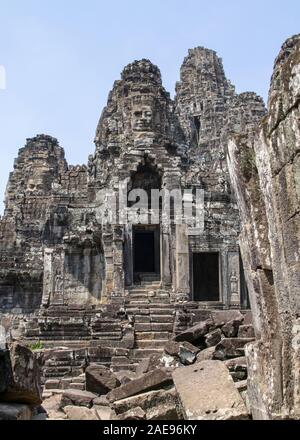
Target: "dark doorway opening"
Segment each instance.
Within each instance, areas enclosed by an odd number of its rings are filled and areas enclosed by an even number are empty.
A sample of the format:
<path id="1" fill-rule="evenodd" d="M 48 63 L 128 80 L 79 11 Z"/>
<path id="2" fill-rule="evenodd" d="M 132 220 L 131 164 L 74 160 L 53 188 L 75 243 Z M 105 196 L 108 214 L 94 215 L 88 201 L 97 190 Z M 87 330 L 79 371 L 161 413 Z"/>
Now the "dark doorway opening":
<path id="1" fill-rule="evenodd" d="M 220 300 L 219 266 L 219 253 L 193 253 L 193 283 L 194 299 L 195 301 L 210 302 L 219 302 Z"/>
<path id="2" fill-rule="evenodd" d="M 142 226 L 134 227 L 133 234 L 133 263 L 134 281 L 141 281 L 149 279 L 150 275 L 152 280 L 159 279 L 160 275 L 160 235 L 158 227 Z"/>

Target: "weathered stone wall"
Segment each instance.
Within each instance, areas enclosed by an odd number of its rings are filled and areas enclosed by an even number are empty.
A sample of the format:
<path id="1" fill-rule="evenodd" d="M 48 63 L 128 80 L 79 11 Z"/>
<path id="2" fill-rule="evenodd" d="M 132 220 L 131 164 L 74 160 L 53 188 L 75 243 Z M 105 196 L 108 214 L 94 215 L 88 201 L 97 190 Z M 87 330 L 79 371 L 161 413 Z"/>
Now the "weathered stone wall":
<path id="1" fill-rule="evenodd" d="M 269 111 L 256 133 L 245 136 L 233 135 L 230 141 L 228 160 L 232 183 L 235 189 L 240 209 L 242 224 L 241 246 L 249 289 L 258 341 L 247 348 L 249 371 L 249 396 L 255 418 L 300 418 L 299 393 L 299 292 L 300 287 L 299 220 L 299 153 L 300 142 L 299 119 L 300 85 L 300 35 L 288 39 L 275 62 L 269 97 Z"/>

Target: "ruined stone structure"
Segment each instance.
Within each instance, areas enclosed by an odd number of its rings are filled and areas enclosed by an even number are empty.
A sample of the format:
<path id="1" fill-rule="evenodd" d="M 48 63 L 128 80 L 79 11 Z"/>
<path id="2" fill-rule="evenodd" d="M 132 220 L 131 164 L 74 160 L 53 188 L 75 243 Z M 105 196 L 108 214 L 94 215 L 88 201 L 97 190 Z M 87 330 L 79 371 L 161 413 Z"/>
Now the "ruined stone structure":
<path id="1" fill-rule="evenodd" d="M 100 120 L 95 137 L 96 151 L 84 166 L 69 167 L 58 141 L 50 136 L 40 135 L 28 140 L 24 148 L 20 150 L 7 186 L 4 215 L 0 222 L 0 307 L 9 323 L 13 320 L 22 337 L 54 344 L 59 342 L 100 341 L 105 352 L 90 351 L 89 357 L 103 359 L 108 363 L 117 357 L 128 363 L 128 350 L 135 350 L 136 357 L 143 357 L 162 346 L 172 333 L 184 329 L 195 322 L 193 311 L 205 308 L 248 308 L 247 293 L 240 256 L 238 240 L 240 225 L 236 201 L 231 191 L 225 152 L 229 131 L 243 132 L 256 126 L 265 113 L 263 101 L 253 93 L 238 94 L 225 76 L 222 63 L 215 52 L 200 47 L 190 51 L 181 68 L 181 78 L 176 87 L 176 97 L 173 101 L 163 87 L 159 69 L 147 60 L 136 61 L 125 68 L 120 80 L 116 81 Z M 117 197 L 121 187 L 130 190 L 141 188 L 148 194 L 153 190 L 204 190 L 204 230 L 195 231 L 188 222 L 168 222 L 160 209 L 156 223 L 122 224 L 120 217 L 131 211 L 134 200 L 122 204 Z M 118 217 L 104 223 L 101 216 L 107 203 L 115 195 L 118 202 Z M 146 204 L 141 210 L 146 220 L 154 208 Z M 83 357 L 79 354 L 72 364 L 74 368 L 80 364 Z"/>
<path id="2" fill-rule="evenodd" d="M 174 101 L 163 87 L 159 69 L 147 60 L 136 61 L 126 67 L 110 93 L 96 132 L 96 151 L 84 166 L 69 167 L 56 139 L 43 135 L 27 140 L 26 146 L 20 150 L 7 186 L 4 215 L 0 222 L 0 325 L 2 342 L 9 335 L 27 345 L 42 343 L 38 358 L 42 365 L 45 405 L 52 418 L 80 418 L 99 419 L 113 413 L 117 420 L 189 418 L 222 420 L 227 419 L 300 419 L 299 388 L 299 272 L 299 163 L 300 35 L 288 39 L 275 62 L 267 113 L 261 98 L 249 92 L 238 95 L 225 76 L 221 61 L 214 52 L 200 47 L 190 51 L 183 63 Z M 0 381 L 0 417 L 30 417 L 7 407 L 12 392 L 15 405 L 17 392 L 37 390 L 34 373 L 24 383 L 18 362 L 7 363 L 7 346 L 0 348 L 0 370 L 6 372 Z M 194 210 L 202 206 L 204 226 L 195 225 L 170 203 L 170 218 L 166 217 L 168 200 L 163 197 L 156 206 L 137 194 L 141 188 L 146 196 L 156 191 L 180 191 Z M 196 189 L 205 196 L 202 205 L 197 205 Z M 248 291 L 253 316 L 254 330 L 248 302 Z M 116 204 L 116 214 L 108 209 Z"/>
<path id="3" fill-rule="evenodd" d="M 241 212 L 242 229 L 240 241 L 253 313 L 257 342 L 248 346 L 246 350 L 248 358 L 248 392 L 252 407 L 253 416 L 259 419 L 300 418 L 299 386 L 299 324 L 300 255 L 299 230 L 299 169 L 300 133 L 299 129 L 300 75 L 300 36 L 298 35 L 287 40 L 275 62 L 269 97 L 269 111 L 256 132 L 250 132 L 244 135 L 235 134 L 229 139 L 228 160 L 231 177 Z"/>

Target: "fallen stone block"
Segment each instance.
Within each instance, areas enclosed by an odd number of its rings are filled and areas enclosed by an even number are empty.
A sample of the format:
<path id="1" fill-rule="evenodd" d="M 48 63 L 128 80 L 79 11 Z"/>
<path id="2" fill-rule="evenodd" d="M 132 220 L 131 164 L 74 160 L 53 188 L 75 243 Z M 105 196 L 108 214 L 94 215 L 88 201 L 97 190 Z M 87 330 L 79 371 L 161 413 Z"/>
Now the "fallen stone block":
<path id="1" fill-rule="evenodd" d="M 94 405 L 93 408 L 97 413 L 99 419 L 103 421 L 106 421 L 113 420 L 116 415 L 116 413 L 108 406 Z"/>
<path id="2" fill-rule="evenodd" d="M 248 419 L 248 413 L 242 398 L 237 390 L 226 366 L 221 361 L 205 361 L 195 365 L 179 369 L 173 372 L 173 379 L 182 407 L 184 418 L 187 420 L 244 420 Z"/>
<path id="3" fill-rule="evenodd" d="M 240 371 L 243 372 L 247 372 L 247 362 L 246 357 L 243 356 L 243 357 L 234 358 L 224 362 L 227 368 L 232 372 L 236 372 Z"/>
<path id="4" fill-rule="evenodd" d="M 175 421 L 180 419 L 179 418 L 177 410 L 176 405 L 172 404 L 168 403 L 170 404 L 163 405 L 159 405 L 148 410 L 146 414 L 146 419 L 150 421 L 158 420 L 162 420 L 167 421 L 167 420 L 171 420 Z"/>
<path id="5" fill-rule="evenodd" d="M 2 421 L 6 420 L 7 421 L 27 420 L 27 421 L 32 419 L 32 412 L 30 406 L 23 404 L 4 403 L 0 403 L 0 420 Z"/>
<path id="6" fill-rule="evenodd" d="M 135 379 L 139 376 L 138 374 L 132 371 L 121 370 L 121 371 L 114 372 L 115 377 L 117 378 L 121 386 Z"/>
<path id="7" fill-rule="evenodd" d="M 220 328 L 227 324 L 228 323 L 233 321 L 240 322 L 240 325 L 242 325 L 244 321 L 244 316 L 240 311 L 236 310 L 218 310 L 212 312 L 212 318 L 215 328 Z"/>
<path id="8" fill-rule="evenodd" d="M 228 338 L 234 338 L 238 336 L 239 328 L 241 325 L 243 321 L 240 320 L 242 319 L 235 319 L 231 321 L 230 321 L 223 326 L 222 329 L 222 333 Z"/>
<path id="9" fill-rule="evenodd" d="M 6 391 L 1 394 L 0 401 L 6 402 L 21 403 L 32 405 L 39 405 L 42 401 L 41 395 L 40 374 L 40 367 L 37 359 L 34 353 L 26 347 L 18 343 L 13 343 L 10 347 L 9 355 L 10 359 L 10 367 L 9 365 L 8 354 L 5 355 L 6 368 L 10 369 L 10 371 L 6 377 L 7 382 L 6 385 Z"/>
<path id="10" fill-rule="evenodd" d="M 253 339 L 227 338 L 221 341 L 216 347 L 214 355 L 214 359 L 223 361 L 227 359 L 244 356 L 245 352 L 244 347 L 249 343 L 253 341 Z"/>
<path id="11" fill-rule="evenodd" d="M 222 339 L 223 335 L 221 330 L 219 329 L 217 329 L 207 334 L 204 339 L 205 339 L 205 345 L 209 348 L 216 346 Z"/>
<path id="12" fill-rule="evenodd" d="M 64 390 L 61 397 L 61 402 L 60 406 L 62 409 L 67 406 L 83 406 L 89 408 L 92 406 L 93 401 L 97 396 L 90 392 L 70 389 L 68 390 Z"/>
<path id="13" fill-rule="evenodd" d="M 145 393 L 132 397 L 118 401 L 114 402 L 113 407 L 117 414 L 120 414 L 138 406 L 142 408 L 146 412 L 152 408 L 156 408 L 159 406 L 174 406 L 178 407 L 178 396 L 175 387 L 171 389 L 166 391 L 164 390 L 152 391 Z"/>
<path id="14" fill-rule="evenodd" d="M 148 358 L 142 359 L 139 363 L 136 369 L 136 374 L 138 377 L 148 372 L 149 371 L 150 363 L 150 357 Z"/>
<path id="15" fill-rule="evenodd" d="M 67 416 L 69 420 L 99 420 L 99 418 L 96 410 L 92 408 L 93 409 L 85 408 L 87 407 L 70 406 L 66 406 L 65 408 L 64 406 L 64 411 Z"/>
<path id="16" fill-rule="evenodd" d="M 105 395 L 102 395 L 98 397 L 93 400 L 93 405 L 105 406 L 109 406 L 110 404 Z"/>
<path id="17" fill-rule="evenodd" d="M 139 394 L 144 393 L 148 391 L 157 389 L 165 387 L 172 384 L 172 380 L 171 375 L 160 369 L 157 369 L 150 372 L 139 378 L 134 380 L 127 384 L 115 389 L 108 393 L 107 397 L 110 402 L 114 402 L 120 400 Z"/>
<path id="18" fill-rule="evenodd" d="M 127 412 L 121 414 L 117 416 L 116 416 L 115 420 L 145 420 L 146 418 L 146 413 L 139 407 L 132 409 Z"/>
<path id="19" fill-rule="evenodd" d="M 212 347 L 205 349 L 198 353 L 196 363 L 198 363 L 207 360 L 213 360 L 214 355 L 215 351 L 215 347 Z"/>
<path id="20" fill-rule="evenodd" d="M 52 410 L 48 412 L 48 420 L 67 420 L 67 415 L 62 411 L 52 411 Z"/>
<path id="21" fill-rule="evenodd" d="M 243 325 L 239 327 L 238 337 L 241 338 L 255 338 L 255 333 L 253 325 Z"/>
<path id="22" fill-rule="evenodd" d="M 43 406 L 44 410 L 48 413 L 51 411 L 60 411 L 61 405 L 62 394 L 55 394 L 48 398 L 43 401 Z"/>
<path id="23" fill-rule="evenodd" d="M 101 366 L 96 365 L 92 365 L 87 368 L 85 372 L 86 376 L 86 390 L 94 393 L 100 395 L 106 395 L 107 393 L 121 385 L 120 381 L 117 378 L 108 368 Z"/>
<path id="24" fill-rule="evenodd" d="M 175 342 L 192 342 L 196 341 L 207 334 L 210 330 L 210 328 L 213 324 L 212 320 L 208 320 L 200 323 L 190 328 L 174 337 Z"/>
<path id="25" fill-rule="evenodd" d="M 178 358 L 183 365 L 190 365 L 194 363 L 196 359 L 198 352 L 199 354 L 200 349 L 187 342 L 180 342 L 170 341 L 165 345 L 164 349 L 167 354 L 174 357 Z"/>

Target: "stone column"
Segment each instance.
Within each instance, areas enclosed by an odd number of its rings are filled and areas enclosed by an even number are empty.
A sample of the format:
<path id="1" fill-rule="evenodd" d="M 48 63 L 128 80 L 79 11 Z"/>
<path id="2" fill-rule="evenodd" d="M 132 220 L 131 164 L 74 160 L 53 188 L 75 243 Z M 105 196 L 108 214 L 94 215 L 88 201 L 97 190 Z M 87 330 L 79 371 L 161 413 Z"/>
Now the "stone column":
<path id="1" fill-rule="evenodd" d="M 183 225 L 176 225 L 176 281 L 177 301 L 188 301 L 190 296 L 189 271 L 189 256 L 188 235 L 188 231 L 187 227 L 184 223 Z"/>
<path id="2" fill-rule="evenodd" d="M 170 286 L 172 283 L 171 263 L 170 240 L 170 233 L 171 233 L 169 225 L 164 225 L 163 223 L 161 230 L 161 278 L 163 286 Z"/>
<path id="3" fill-rule="evenodd" d="M 117 297 L 124 297 L 125 293 L 125 284 L 124 263 L 123 252 L 124 234 L 124 230 L 123 226 L 114 226 L 113 233 L 113 289 L 112 296 Z"/>
<path id="4" fill-rule="evenodd" d="M 240 261 L 238 252 L 228 252 L 228 284 L 229 300 L 229 304 L 231 307 L 240 308 L 240 302 L 241 304 L 240 295 Z"/>
<path id="5" fill-rule="evenodd" d="M 111 297 L 113 289 L 113 274 L 114 270 L 113 259 L 113 235 L 110 227 L 106 226 L 103 231 L 102 239 L 103 241 L 103 246 L 105 265 L 105 281 L 103 291 L 102 300 L 101 302 L 105 304 Z"/>
<path id="6" fill-rule="evenodd" d="M 229 308 L 230 304 L 229 299 L 228 278 L 228 255 L 227 251 L 221 251 L 220 254 L 220 261 L 219 259 L 220 265 L 219 269 L 220 283 L 220 300 L 223 304 L 225 308 Z"/>
<path id="7" fill-rule="evenodd" d="M 44 269 L 43 288 L 42 303 L 42 307 L 46 307 L 50 305 L 50 300 L 53 293 L 53 249 L 46 248 L 44 251 Z"/>
<path id="8" fill-rule="evenodd" d="M 133 240 L 132 233 L 132 225 L 126 225 L 124 231 L 124 257 L 125 279 L 125 285 L 130 287 L 133 283 L 133 261 L 132 240 Z"/>

